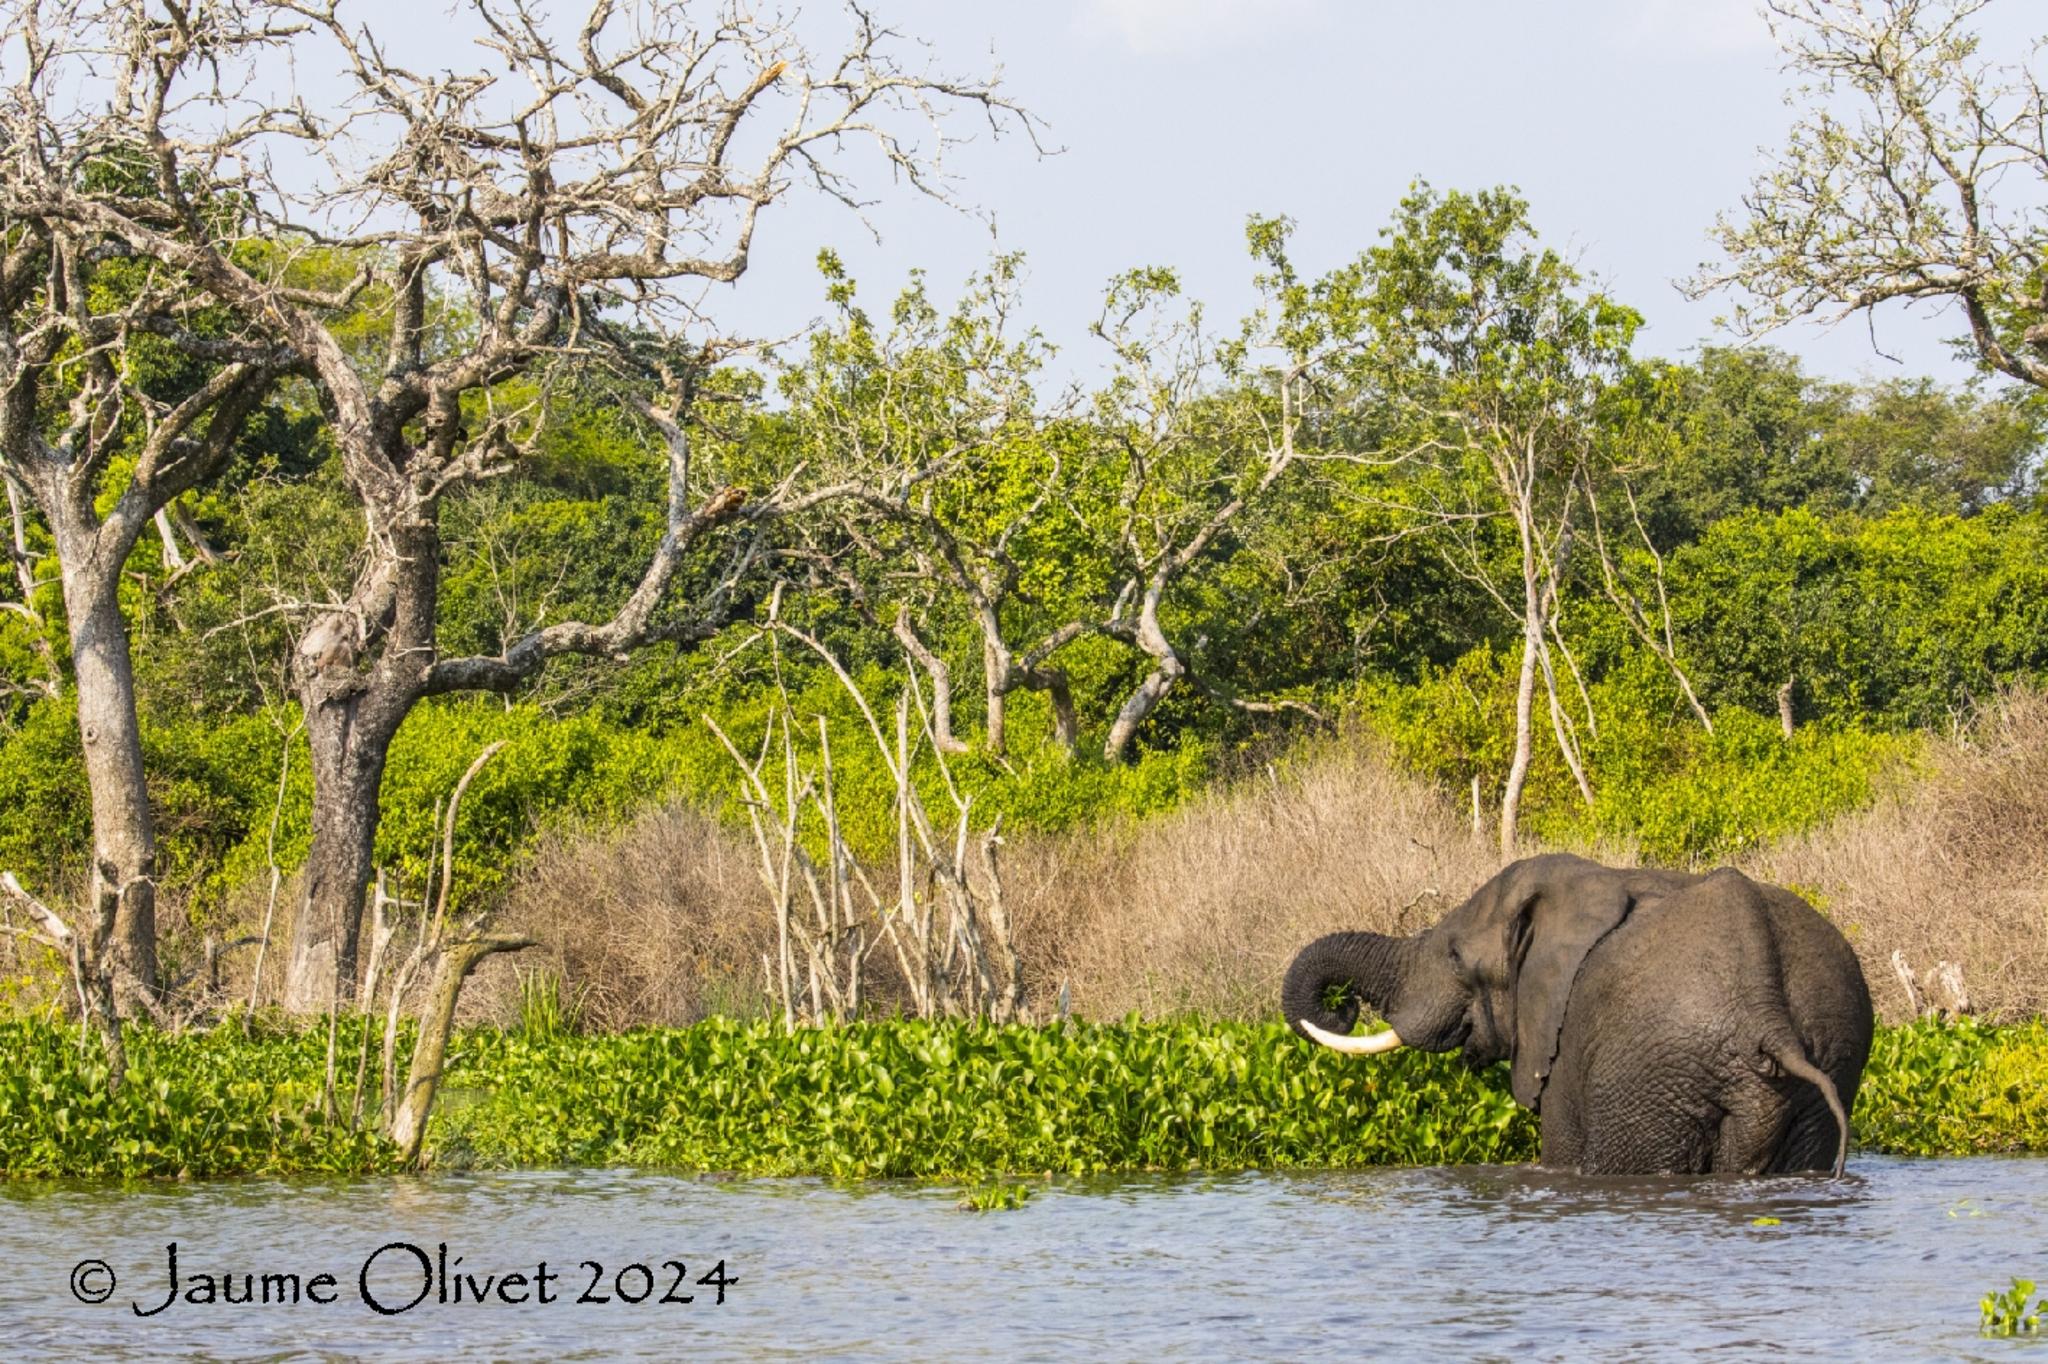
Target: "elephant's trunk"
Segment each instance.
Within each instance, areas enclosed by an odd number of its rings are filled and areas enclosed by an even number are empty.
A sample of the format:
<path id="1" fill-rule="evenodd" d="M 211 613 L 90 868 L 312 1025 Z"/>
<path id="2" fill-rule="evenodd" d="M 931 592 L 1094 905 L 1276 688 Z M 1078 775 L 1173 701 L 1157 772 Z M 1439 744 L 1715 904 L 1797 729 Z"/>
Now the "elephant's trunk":
<path id="1" fill-rule="evenodd" d="M 1342 1050 L 1371 1054 L 1401 1045 L 1391 1033 L 1368 1038 L 1346 1038 L 1356 1021 L 1362 1003 L 1387 1012 L 1399 981 L 1407 940 L 1368 932 L 1340 932 L 1321 937 L 1301 949 L 1290 966 L 1283 985 L 1283 1011 L 1289 1025 L 1304 1036 Z"/>

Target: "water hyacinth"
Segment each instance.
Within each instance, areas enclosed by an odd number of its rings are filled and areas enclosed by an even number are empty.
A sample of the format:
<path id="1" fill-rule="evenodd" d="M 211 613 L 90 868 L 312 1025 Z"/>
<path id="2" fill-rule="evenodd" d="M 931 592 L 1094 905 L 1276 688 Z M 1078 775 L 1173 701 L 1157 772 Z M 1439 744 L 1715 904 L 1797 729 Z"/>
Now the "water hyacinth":
<path id="1" fill-rule="evenodd" d="M 489 1090 L 490 1096 L 453 1114 L 440 1136 L 444 1151 L 474 1160 L 520 1164 L 630 1164 L 768 1175 L 959 1176 L 994 1171 L 1049 1172 L 1513 1161 L 1535 1154 L 1535 1126 L 1492 1073 L 1475 1074 L 1450 1057 L 1403 1056 L 1384 1067 L 1361 1067 L 1310 1047 L 1280 1025 L 1130 1022 L 1033 1029 L 962 1023 L 888 1022 L 784 1034 L 777 1026 L 727 1022 L 530 1047 L 513 1036 L 470 1035 L 450 1081 Z"/>
<path id="2" fill-rule="evenodd" d="M 776 1024 L 715 1019 L 693 1027 L 590 1036 L 559 1029 L 460 1032 L 451 1047 L 443 1103 L 427 1134 L 429 1160 L 444 1167 L 635 1166 L 744 1174 L 992 1180 L 1003 1175 L 1516 1162 L 1536 1155 L 1536 1121 L 1510 1099 L 1501 1067 L 1472 1072 L 1457 1057 L 1404 1052 L 1362 1063 L 1305 1043 L 1280 1025 L 1188 1020 L 1006 1027 L 958 1022 L 883 1021 L 786 1033 Z M 9 1176 L 151 1177 L 373 1172 L 397 1168 L 396 1154 L 372 1132 L 323 1115 L 326 1030 L 228 1026 L 176 1035 L 130 1029 L 130 1084 L 109 1099 L 95 1048 L 80 1049 L 75 1030 L 44 1020 L 0 1020 L 0 1170 Z M 1853 1119 L 1860 1149 L 1922 1155 L 2048 1150 L 2048 1023 L 2003 1027 L 1925 1022 L 1880 1032 Z M 342 1019 L 338 1051 L 354 1056 L 362 1022 Z"/>

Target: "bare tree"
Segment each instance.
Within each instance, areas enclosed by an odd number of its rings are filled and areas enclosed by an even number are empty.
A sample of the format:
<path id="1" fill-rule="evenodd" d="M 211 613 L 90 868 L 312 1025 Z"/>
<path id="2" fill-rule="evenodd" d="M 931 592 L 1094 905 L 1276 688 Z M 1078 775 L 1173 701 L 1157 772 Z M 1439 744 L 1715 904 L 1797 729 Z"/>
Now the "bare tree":
<path id="1" fill-rule="evenodd" d="M 1602 525 L 1597 489 L 1587 489 L 1587 503 L 1592 519 L 1595 545 L 1604 592 L 1638 639 L 1666 666 L 1706 733 L 1714 733 L 1713 721 L 1697 695 L 1688 675 L 1678 662 L 1675 635 L 1667 591 L 1664 559 L 1643 523 L 1632 487 L 1624 476 L 1619 483 L 1635 533 L 1650 564 L 1657 619 L 1653 622 L 1639 595 L 1628 582 L 1621 553 L 1609 547 Z M 1787 691 L 1781 694 L 1781 709 L 1789 704 L 1789 682 Z M 1789 720 L 1785 727 L 1790 738 Z"/>
<path id="2" fill-rule="evenodd" d="M 1553 422 L 1548 415 L 1516 411 L 1507 404 L 1483 403 L 1462 413 L 1455 424 L 1458 435 L 1445 449 L 1458 463 L 1484 471 L 1482 481 L 1451 477 L 1429 486 L 1418 504 L 1425 519 L 1436 524 L 1437 543 L 1449 567 L 1479 587 L 1519 632 L 1513 755 L 1501 794 L 1500 835 L 1503 859 L 1513 856 L 1518 843 L 1520 808 L 1533 758 L 1537 685 L 1541 682 L 1552 734 L 1584 802 L 1594 800 L 1576 732 L 1560 692 L 1558 661 L 1563 656 L 1575 677 L 1559 623 L 1576 537 L 1575 523 L 1583 509 L 1586 448 L 1569 422 Z M 1491 527 L 1504 519 L 1513 535 L 1506 555 L 1496 543 Z"/>
<path id="3" fill-rule="evenodd" d="M 784 1022 L 857 1017 L 868 959 L 887 942 L 913 1013 L 922 1017 L 967 1016 L 1012 1023 L 1025 1015 L 1024 976 L 999 872 L 1000 818 L 973 838 L 972 796 L 963 794 L 935 741 L 932 755 L 955 815 L 950 832 L 934 822 L 916 784 L 914 767 L 922 742 L 936 740 L 932 718 L 911 671 L 895 705 L 893 743 L 865 693 L 827 645 L 771 612 L 770 629 L 803 645 L 833 673 L 859 712 L 893 788 L 896 823 L 896 895 L 885 898 L 844 840 L 835 791 L 828 726 L 819 716 L 818 765 L 806 771 L 792 736 L 787 693 L 769 720 L 757 757 L 751 762 L 709 715 L 703 717 L 740 770 L 764 885 L 775 904 L 777 957 L 764 965 L 770 991 L 782 1002 Z M 808 808 L 825 828 L 824 866 L 805 851 L 797 829 Z M 783 793 L 775 795 L 766 772 L 780 727 Z M 814 912 L 807 919 L 794 904 L 800 882 Z M 977 884 L 969 846 L 978 847 L 981 875 Z M 923 738 L 913 738 L 913 711 Z"/>
<path id="4" fill-rule="evenodd" d="M 679 639 L 710 629 L 708 618 L 662 626 L 655 612 L 691 543 L 706 529 L 741 515 L 743 493 L 721 488 L 693 502 L 686 454 L 672 449 L 668 527 L 639 587 L 609 623 L 556 622 L 487 659 L 438 659 L 440 511 L 449 492 L 518 462 L 539 428 L 555 363 L 606 351 L 628 317 L 639 333 L 671 337 L 692 322 L 701 289 L 745 272 L 758 216 L 798 183 L 853 205 L 846 152 L 861 143 L 918 190 L 942 196 L 947 109 L 970 105 L 1001 129 L 1013 111 L 988 83 L 959 83 L 903 67 L 895 35 L 856 7 L 844 50 L 815 61 L 790 29 L 738 6 L 598 0 L 577 23 L 558 27 L 531 4 L 470 0 L 456 16 L 483 55 L 464 71 L 407 58 L 329 4 L 284 0 L 221 4 L 204 25 L 152 0 L 130 0 L 97 18 L 103 44 L 124 53 L 118 105 L 124 127 L 146 151 L 167 217 L 96 205 L 86 214 L 179 268 L 301 358 L 317 384 L 346 482 L 362 508 L 365 532 L 353 587 L 342 603 L 308 605 L 294 675 L 307 722 L 316 795 L 313 831 L 286 986 L 287 1007 L 310 1011 L 354 990 L 356 949 L 386 755 L 400 724 L 424 696 L 467 688 L 513 689 L 560 653 L 617 653 L 659 635 Z M 314 102 L 253 80 L 201 127 L 174 114 L 187 85 L 214 91 L 224 28 L 257 35 L 277 53 L 268 70 L 336 68 L 346 97 Z M 328 323 L 352 298 L 293 288 L 285 270 L 297 241 L 361 260 L 360 286 L 388 299 L 387 346 L 367 363 L 344 347 Z M 211 237 L 193 177 L 231 177 L 270 233 L 271 250 L 235 252 Z M 278 179 L 272 165 L 325 167 L 307 186 Z M 746 510 L 755 519 L 780 505 L 771 495 Z"/>
<path id="5" fill-rule="evenodd" d="M 1795 93 L 1808 107 L 1745 198 L 1742 212 L 1722 217 L 1714 235 L 1726 258 L 1705 266 L 1686 286 L 1696 297 L 1727 288 L 1742 295 L 1732 320 L 1745 335 L 1760 335 L 1801 317 L 1837 321 L 1896 300 L 1960 303 L 1975 351 L 1987 366 L 2024 383 L 2048 388 L 2048 290 L 2042 271 L 2048 228 L 2048 90 L 2028 62 L 1997 63 L 1983 57 L 1973 25 L 1990 0 L 1863 0 L 1849 5 L 1810 0 L 1767 0 L 1767 15 L 1802 84 Z"/>
<path id="6" fill-rule="evenodd" d="M 171 206 L 152 197 L 139 129 L 120 112 L 73 104 L 70 87 L 109 55 L 79 5 L 31 3 L 11 10 L 0 44 L 22 60 L 0 105 L 0 480 L 7 484 L 13 561 L 27 602 L 34 588 L 24 533 L 24 503 L 32 506 L 51 535 L 60 569 L 82 748 L 94 813 L 89 919 L 110 923 L 109 968 L 149 997 L 158 986 L 155 912 L 156 834 L 148 798 L 121 581 L 137 542 L 182 494 L 208 479 L 232 451 L 249 417 L 298 359 L 290 349 L 207 311 L 208 294 L 189 273 L 147 252 L 147 233 L 122 230 L 134 217 L 162 222 Z M 232 202 L 194 199 L 192 224 L 209 249 L 219 250 L 247 225 Z M 132 353 L 152 346 L 186 362 L 173 380 L 144 381 Z M 150 59 L 179 42 L 154 31 L 135 35 L 129 61 Z M 221 41 L 231 51 L 243 37 L 230 32 Z"/>

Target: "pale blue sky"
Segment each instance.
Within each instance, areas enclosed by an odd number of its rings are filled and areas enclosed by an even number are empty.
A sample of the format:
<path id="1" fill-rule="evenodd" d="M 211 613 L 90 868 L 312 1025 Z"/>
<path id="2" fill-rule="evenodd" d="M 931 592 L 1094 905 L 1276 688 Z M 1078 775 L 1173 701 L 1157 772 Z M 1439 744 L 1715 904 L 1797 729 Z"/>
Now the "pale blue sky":
<path id="1" fill-rule="evenodd" d="M 1642 351 L 1674 356 L 1719 338 L 1712 321 L 1725 302 L 1687 303 L 1671 284 L 1710 254 L 1707 233 L 1716 212 L 1736 205 L 1765 145 L 1779 142 L 1790 120 L 1778 50 L 1749 0 L 871 0 L 882 20 L 931 42 L 938 64 L 956 73 L 986 70 L 993 50 L 1009 93 L 1044 118 L 1058 155 L 1036 159 L 1021 139 L 971 146 L 955 161 L 963 196 L 993 217 L 1003 246 L 1028 254 L 1027 316 L 1068 351 L 1061 368 L 1086 373 L 1096 360 L 1085 330 L 1109 275 L 1139 263 L 1174 266 L 1218 320 L 1234 317 L 1252 300 L 1241 229 L 1248 213 L 1282 213 L 1297 219 L 1296 262 L 1307 272 L 1338 263 L 1372 240 L 1413 176 L 1450 189 L 1516 184 L 1531 202 L 1538 230 L 1648 317 Z M 725 326 L 757 335 L 786 334 L 822 311 L 812 260 L 822 245 L 839 249 L 872 303 L 890 297 L 914 265 L 928 269 L 936 293 L 948 298 L 994 247 L 987 224 L 876 183 L 878 243 L 844 209 L 793 199 L 764 217 L 750 274 L 713 305 Z M 1904 366 L 1880 358 L 1864 325 L 1789 330 L 1776 339 L 1825 374 L 1961 373 L 1944 342 L 1962 329 L 1953 316 L 1895 313 L 1879 318 L 1876 340 Z M 1994 46 L 2017 57 L 2030 6 L 2010 0 L 1995 12 Z M 357 12 L 419 24 L 436 6 L 369 0 Z M 834 5 L 812 4 L 805 24 L 836 25 Z M 555 0 L 562 19 L 580 0 Z"/>

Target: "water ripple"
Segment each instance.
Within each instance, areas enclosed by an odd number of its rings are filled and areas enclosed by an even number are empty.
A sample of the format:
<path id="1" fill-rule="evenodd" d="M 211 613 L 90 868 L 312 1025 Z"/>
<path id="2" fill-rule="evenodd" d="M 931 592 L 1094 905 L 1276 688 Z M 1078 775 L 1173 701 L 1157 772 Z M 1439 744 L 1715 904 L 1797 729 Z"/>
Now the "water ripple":
<path id="1" fill-rule="evenodd" d="M 927 1185 L 715 1180 L 618 1170 L 516 1172 L 373 1180 L 243 1181 L 122 1188 L 57 1184 L 0 1186 L 0 1336 L 7 1358 L 435 1359 L 794 1358 L 1246 1358 L 1329 1354 L 1386 1358 L 1997 1357 L 1976 1335 L 1978 1297 L 2016 1275 L 2048 1280 L 2048 1159 L 1911 1160 L 1859 1157 L 1848 1179 L 1583 1179 L 1521 1167 L 1062 1180 L 1043 1185 L 1022 1209 L 978 1216 L 956 1210 L 957 1189 Z M 456 1273 L 532 1272 L 541 1260 L 560 1276 L 551 1306 L 428 1302 L 396 1318 L 375 1315 L 356 1298 L 357 1267 L 380 1244 L 448 1245 Z M 333 1272 L 341 1293 L 335 1304 L 261 1307 L 179 1302 L 145 1320 L 128 1306 L 162 1301 L 166 1243 L 176 1239 L 184 1273 Z M 739 1281 L 722 1308 L 704 1287 L 693 1304 L 575 1304 L 589 1260 L 625 1267 L 682 1260 L 692 1279 L 721 1258 Z M 103 1305 L 77 1303 L 67 1287 L 73 1263 L 90 1256 L 110 1263 L 122 1285 Z"/>

